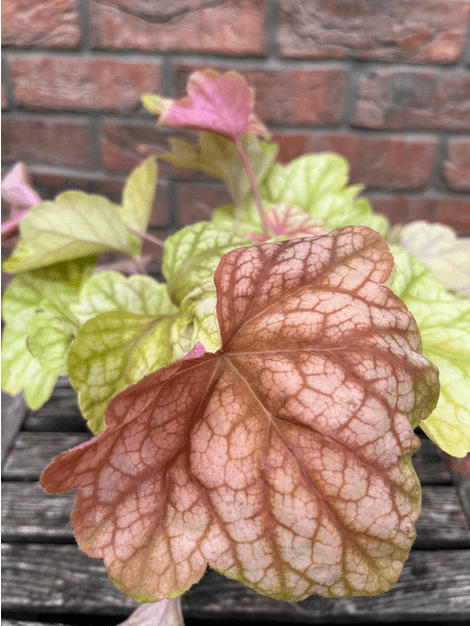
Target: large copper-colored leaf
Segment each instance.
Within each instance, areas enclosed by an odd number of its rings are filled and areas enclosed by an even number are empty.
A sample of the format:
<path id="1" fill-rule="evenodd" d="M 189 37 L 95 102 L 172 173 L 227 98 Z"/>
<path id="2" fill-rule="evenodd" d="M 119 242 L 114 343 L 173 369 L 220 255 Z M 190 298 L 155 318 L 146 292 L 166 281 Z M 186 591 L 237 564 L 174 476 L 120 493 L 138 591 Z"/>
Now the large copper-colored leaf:
<path id="1" fill-rule="evenodd" d="M 297 601 L 313 593 L 329 596 L 378 594 L 395 584 L 415 536 L 414 523 L 420 511 L 420 486 L 409 458 L 419 445 L 411 427 L 427 416 L 438 399 L 437 369 L 421 355 L 418 327 L 400 299 L 380 283 L 388 278 L 394 261 L 382 237 L 367 227 L 346 227 L 325 235 L 237 249 L 224 255 L 216 271 L 217 311 L 223 346 L 215 355 L 196 350 L 186 358 L 156 371 L 111 399 L 106 412 L 107 429 L 89 442 L 57 457 L 41 476 L 41 485 L 52 493 L 79 487 L 72 520 L 80 548 L 92 556 L 102 558 L 116 585 L 140 602 L 177 596 L 200 579 L 208 563 L 217 570 L 271 597 Z"/>

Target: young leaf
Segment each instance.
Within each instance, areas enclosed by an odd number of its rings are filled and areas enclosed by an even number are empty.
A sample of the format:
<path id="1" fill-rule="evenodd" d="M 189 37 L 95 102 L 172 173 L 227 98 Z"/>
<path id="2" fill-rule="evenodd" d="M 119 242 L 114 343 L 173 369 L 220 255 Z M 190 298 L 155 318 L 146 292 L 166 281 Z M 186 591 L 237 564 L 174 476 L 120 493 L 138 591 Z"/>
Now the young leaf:
<path id="1" fill-rule="evenodd" d="M 405 303 L 417 321 L 422 336 L 423 352 L 439 369 L 441 388 L 441 392 L 437 406 L 429 418 L 421 424 L 421 428 L 439 447 L 452 456 L 463 457 L 470 451 L 470 300 L 456 297 L 446 290 L 424 263 L 399 246 L 392 246 L 396 269 L 391 288 Z"/>
<path id="2" fill-rule="evenodd" d="M 207 132 L 200 132 L 198 144 L 192 144 L 176 139 L 170 139 L 171 152 L 157 155 L 162 159 L 166 160 L 179 167 L 200 170 L 225 181 L 236 206 L 241 206 L 246 197 L 251 191 L 251 185 L 237 148 L 234 143 L 222 136 Z M 248 135 L 241 140 L 253 172 L 255 180 L 258 184 L 263 178 L 276 157 L 278 150 L 278 145 L 259 140 L 256 136 Z"/>
<path id="3" fill-rule="evenodd" d="M 3 335 L 2 350 L 2 389 L 13 396 L 24 390 L 25 399 L 29 407 L 36 410 L 49 398 L 58 375 L 64 369 L 66 352 L 71 341 L 77 320 L 70 311 L 71 304 L 78 299 L 79 290 L 90 274 L 96 258 L 86 258 L 71 262 L 58 264 L 43 269 L 20 274 L 14 278 L 6 288 L 2 303 L 2 314 L 6 324 Z M 48 336 L 44 339 L 41 334 L 43 330 L 47 330 Z M 44 352 L 44 340 L 49 350 Z"/>
<path id="4" fill-rule="evenodd" d="M 157 183 L 158 169 L 155 156 L 151 156 L 140 165 L 133 170 L 127 181 L 123 191 L 122 205 L 118 209 L 124 223 L 136 229 L 144 232 L 146 231 L 152 210 L 155 197 Z"/>
<path id="5" fill-rule="evenodd" d="M 37 192 L 32 186 L 31 180 L 31 176 L 27 167 L 22 162 L 18 162 L 8 173 L 1 182 L 1 192 L 2 198 L 16 206 L 30 207 L 41 202 L 41 198 Z"/>
<path id="6" fill-rule="evenodd" d="M 187 83 L 187 96 L 177 101 L 160 97 L 151 93 L 141 97 L 143 104 L 151 113 L 160 114 L 159 124 L 164 126 L 189 128 L 199 130 L 207 130 L 227 137 L 231 139 L 248 134 L 269 136 L 267 129 L 253 112 L 254 102 L 254 89 L 249 87 L 243 77 L 238 73 L 231 71 L 221 75 L 216 70 L 209 69 L 202 71 L 198 71 L 191 74 Z"/>
<path id="7" fill-rule="evenodd" d="M 470 238 L 458 238 L 454 230 L 443 224 L 431 224 L 422 220 L 418 220 L 402 227 L 400 233 L 400 243 L 407 250 L 423 261 L 448 289 L 452 289 L 461 295 L 466 295 L 470 297 Z"/>
<path id="8" fill-rule="evenodd" d="M 173 302 L 180 304 L 187 295 L 202 283 L 212 278 L 215 270 L 222 256 L 227 252 L 236 248 L 249 245 L 246 238 L 220 229 L 207 222 L 199 222 L 180 230 L 174 235 L 165 240 L 164 253 L 162 265 L 162 273 L 166 280 L 168 291 Z"/>
<path id="9" fill-rule="evenodd" d="M 1 197 L 10 203 L 10 219 L 1 225 L 1 233 L 2 241 L 17 233 L 20 222 L 28 213 L 31 207 L 41 202 L 41 198 L 34 188 L 32 187 L 31 176 L 28 169 L 23 163 L 19 162 L 13 168 L 5 177 L 2 181 L 1 186 Z"/>
<path id="10" fill-rule="evenodd" d="M 113 397 L 106 410 L 106 430 L 88 442 L 57 457 L 43 472 L 40 483 L 50 493 L 79 488 L 72 519 L 79 547 L 92 557 L 103 558 L 114 584 L 140 602 L 179 596 L 202 576 L 207 564 L 268 596 L 297 601 L 315 592 L 327 596 L 373 595 L 387 590 L 396 582 L 415 536 L 414 525 L 420 509 L 420 486 L 409 457 L 419 444 L 412 430 L 435 406 L 439 388 L 436 368 L 421 355 L 419 332 L 404 304 L 381 283 L 389 276 L 393 261 L 383 238 L 368 228 L 347 227 L 327 235 L 236 249 L 223 257 L 215 274 L 218 320 L 222 338 L 222 350 L 184 359 L 159 370 Z"/>
<path id="11" fill-rule="evenodd" d="M 291 239 L 308 236 L 313 236 L 325 234 L 326 230 L 323 228 L 322 223 L 314 220 L 298 207 L 292 204 L 279 204 L 265 210 L 265 215 L 268 231 L 272 237 L 284 236 Z M 268 240 L 271 236 L 256 232 L 247 233 L 247 237 L 252 241 L 258 243 L 262 243 Z"/>
<path id="12" fill-rule="evenodd" d="M 32 208 L 22 221 L 20 227 L 21 237 L 12 255 L 4 263 L 4 271 L 8 273 L 16 273 L 95 254 L 102 251 L 112 250 L 131 256 L 132 252 L 125 224 L 121 221 L 116 206 L 104 197 L 77 191 L 69 191 L 61 194 L 53 201 L 46 201 Z"/>

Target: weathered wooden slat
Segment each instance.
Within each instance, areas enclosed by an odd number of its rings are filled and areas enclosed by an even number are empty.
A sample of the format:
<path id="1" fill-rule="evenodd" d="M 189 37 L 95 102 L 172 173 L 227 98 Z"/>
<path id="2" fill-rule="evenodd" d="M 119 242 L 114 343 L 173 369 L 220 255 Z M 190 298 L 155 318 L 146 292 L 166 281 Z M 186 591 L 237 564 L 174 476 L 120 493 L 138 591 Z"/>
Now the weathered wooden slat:
<path id="1" fill-rule="evenodd" d="M 34 542 L 48 540 L 58 541 L 63 540 L 69 541 L 73 539 L 73 529 L 70 523 L 70 515 L 73 507 L 75 496 L 75 491 L 58 494 L 47 494 L 38 483 L 2 482 L 2 537 L 4 541 L 27 541 Z"/>
<path id="2" fill-rule="evenodd" d="M 378 596 L 370 597 L 328 599 L 315 596 L 298 603 L 274 600 L 256 593 L 240 583 L 228 579 L 212 571 L 208 571 L 201 581 L 185 593 L 182 599 L 185 616 L 201 618 L 233 617 L 238 618 L 278 619 L 293 622 L 314 623 L 319 620 L 372 619 L 376 622 L 428 619 L 433 620 L 461 620 L 470 618 L 470 569 L 468 565 L 468 551 L 460 550 L 443 551 L 412 551 L 397 585 L 391 590 Z M 70 545 L 32 544 L 5 544 L 3 548 L 3 599 L 5 611 L 18 611 L 26 607 L 31 611 L 86 614 L 120 614 L 137 605 L 113 585 L 107 575 L 101 560 L 91 559 Z"/>
<path id="3" fill-rule="evenodd" d="M 452 458 L 450 463 L 453 482 L 456 488 L 464 511 L 466 515 L 468 524 L 470 525 L 470 454 L 469 452 L 465 458 Z"/>
<path id="4" fill-rule="evenodd" d="M 2 536 L 4 541 L 69 541 L 73 539 L 73 529 L 69 520 L 75 497 L 74 491 L 61 494 L 48 494 L 36 483 L 3 482 L 2 491 Z M 460 502 L 454 487 L 423 486 L 422 511 L 417 523 L 417 536 L 414 547 L 421 549 L 463 547 L 470 547 L 470 531 Z"/>
<path id="5" fill-rule="evenodd" d="M 13 620 L 7 619 L 1 619 L 1 626 L 67 626 L 63 624 L 55 622 L 52 625 L 51 623 L 47 624 L 43 622 L 20 621 Z"/>
<path id="6" fill-rule="evenodd" d="M 40 612 L 58 612 L 84 614 L 96 613 L 121 614 L 123 608 L 132 608 L 139 605 L 116 588 L 109 578 L 101 560 L 91 558 L 79 551 L 75 545 L 29 544 L 2 544 L 2 607 L 4 611 L 18 611 L 22 609 Z"/>
<path id="7" fill-rule="evenodd" d="M 17 437 L 3 468 L 2 479 L 13 480 L 37 481 L 42 471 L 50 462 L 56 456 L 61 452 L 72 448 L 88 440 L 93 435 L 84 433 L 41 433 L 21 432 Z"/>
<path id="8" fill-rule="evenodd" d="M 1 619 L 1 626 L 67 626 L 64 624 L 56 622 L 47 624 L 43 622 L 20 621 L 13 620 L 7 619 Z"/>
<path id="9" fill-rule="evenodd" d="M 1 428 L 2 432 L 1 445 L 1 458 L 2 466 L 5 461 L 7 453 L 21 427 L 27 413 L 28 409 L 22 395 L 12 397 L 2 391 L 1 396 L 2 407 L 1 414 Z"/>
<path id="10" fill-rule="evenodd" d="M 78 404 L 76 392 L 70 387 L 56 387 L 49 401 L 42 407 L 36 411 L 30 413 L 25 420 L 23 426 L 23 430 L 32 431 L 75 432 L 89 432 L 85 420 L 81 414 Z"/>
<path id="11" fill-rule="evenodd" d="M 82 443 L 91 437 L 91 433 L 20 432 L 3 467 L 2 478 L 8 480 L 15 480 L 34 481 L 38 479 L 42 471 L 57 454 Z M 452 481 L 450 471 L 446 468 L 446 464 L 437 451 L 435 446 L 429 439 L 424 439 L 420 448 L 412 458 L 415 469 L 422 484 L 451 485 Z"/>

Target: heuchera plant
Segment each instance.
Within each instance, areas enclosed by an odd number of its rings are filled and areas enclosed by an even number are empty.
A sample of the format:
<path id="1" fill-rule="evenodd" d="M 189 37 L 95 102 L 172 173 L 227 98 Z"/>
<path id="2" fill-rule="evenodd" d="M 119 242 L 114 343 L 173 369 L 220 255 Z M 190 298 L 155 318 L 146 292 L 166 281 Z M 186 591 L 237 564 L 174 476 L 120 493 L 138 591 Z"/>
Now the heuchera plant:
<path id="1" fill-rule="evenodd" d="M 68 374 L 94 438 L 60 455 L 42 472 L 41 485 L 51 493 L 79 488 L 71 520 L 79 547 L 92 557 L 102 558 L 117 587 L 140 602 L 164 601 L 158 606 L 158 623 L 181 619 L 176 605 L 168 604 L 201 578 L 207 565 L 272 598 L 298 601 L 314 593 L 331 597 L 379 594 L 396 583 L 415 536 L 414 524 L 420 512 L 420 485 L 410 461 L 420 442 L 412 430 L 419 425 L 437 445 L 453 456 L 465 456 L 470 447 L 470 247 L 445 226 L 419 222 L 394 230 L 359 194 L 361 186 L 348 186 L 348 163 L 334 153 L 308 154 L 284 165 L 275 162 L 278 147 L 269 141 L 268 131 L 254 113 L 254 93 L 238 73 L 207 70 L 190 76 L 187 97 L 177 101 L 153 95 L 143 95 L 143 103 L 166 126 L 201 130 L 197 144 L 171 140 L 171 152 L 157 156 L 179 166 L 201 170 L 225 181 L 234 203 L 215 209 L 212 220 L 187 226 L 165 241 L 162 268 L 165 284 L 145 274 L 142 239 L 164 245 L 146 232 L 157 184 L 157 159 L 151 156 L 130 174 L 119 206 L 101 196 L 75 191 L 62 193 L 53 201 L 37 202 L 24 176 L 12 175 L 33 208 L 22 207 L 19 241 L 3 268 L 16 276 L 5 289 L 2 388 L 13 395 L 23 391 L 28 405 L 35 410 L 49 398 L 58 375 Z M 96 266 L 96 255 L 104 250 L 126 254 L 131 276 Z"/>

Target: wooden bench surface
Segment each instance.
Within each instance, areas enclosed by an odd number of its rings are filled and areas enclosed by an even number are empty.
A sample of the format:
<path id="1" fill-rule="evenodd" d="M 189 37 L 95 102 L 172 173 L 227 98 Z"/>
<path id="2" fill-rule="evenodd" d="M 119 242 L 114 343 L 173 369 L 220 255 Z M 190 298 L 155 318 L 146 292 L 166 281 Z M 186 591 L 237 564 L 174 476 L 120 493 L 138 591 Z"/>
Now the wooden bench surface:
<path id="1" fill-rule="evenodd" d="M 2 418 L 3 435 L 2 450 L 2 592 L 3 626 L 37 626 L 41 623 L 117 625 L 138 605 L 116 588 L 108 577 L 101 560 L 93 559 L 78 550 L 69 521 L 75 493 L 47 495 L 37 483 L 41 471 L 55 455 L 86 440 L 91 436 L 78 410 L 76 396 L 66 378 L 60 378 L 50 401 L 37 412 L 28 411 L 20 398 L 6 398 Z M 425 622 L 470 620 L 470 495 L 469 478 L 456 473 L 433 443 L 421 434 L 422 446 L 412 459 L 423 487 L 422 513 L 417 523 L 417 537 L 398 583 L 389 592 L 373 597 L 330 599 L 314 596 L 297 603 L 273 600 L 257 593 L 208 569 L 204 577 L 182 596 L 183 611 L 188 625 L 210 619 L 213 624 L 231 619 L 297 623 L 301 624 L 415 621 Z"/>

